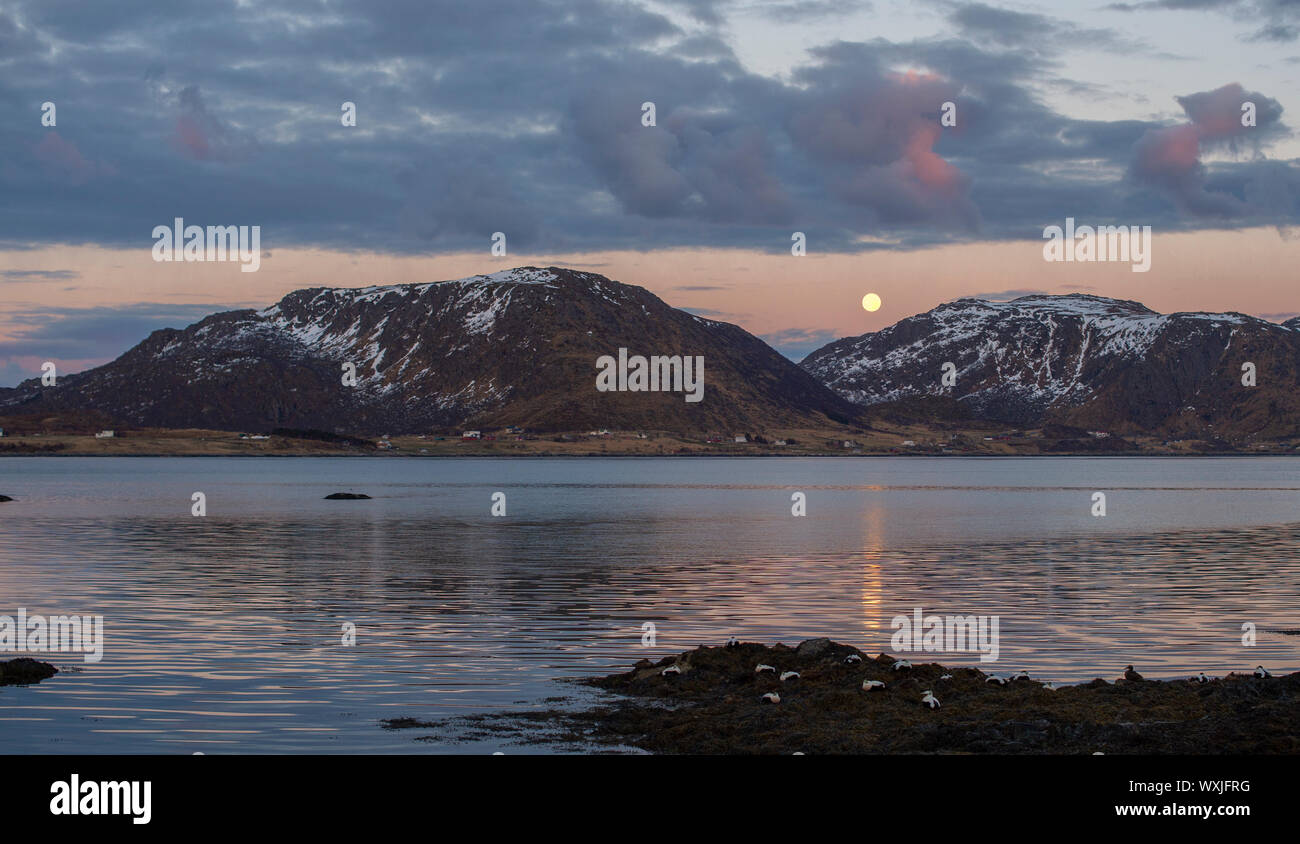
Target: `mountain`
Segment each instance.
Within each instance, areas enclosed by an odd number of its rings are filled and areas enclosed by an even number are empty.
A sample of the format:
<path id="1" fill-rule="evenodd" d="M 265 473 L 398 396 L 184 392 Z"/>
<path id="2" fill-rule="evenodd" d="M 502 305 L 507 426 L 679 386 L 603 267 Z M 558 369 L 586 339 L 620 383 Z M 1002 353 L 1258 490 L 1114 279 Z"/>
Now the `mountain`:
<path id="1" fill-rule="evenodd" d="M 1300 436 L 1300 321 L 1279 325 L 1239 313 L 1157 313 L 1136 302 L 1080 294 L 1024 296 L 1005 303 L 964 298 L 903 320 L 881 331 L 837 340 L 809 354 L 800 365 L 843 397 L 860 405 L 876 405 L 927 396 L 950 396 L 967 407 L 973 416 L 1024 426 L 1051 423 L 1126 434 L 1151 434 L 1179 438 L 1245 439 Z M 956 365 L 956 385 L 944 388 L 940 378 L 945 361 Z M 1243 386 L 1243 363 L 1255 364 L 1256 387 Z"/>
<path id="2" fill-rule="evenodd" d="M 37 378 L 0 393 L 0 412 L 19 414 L 67 411 L 103 413 L 125 425 L 262 431 L 277 427 L 322 429 L 343 433 L 417 433 L 433 430 L 516 425 L 540 431 L 604 428 L 685 431 L 753 432 L 772 426 L 800 427 L 852 421 L 861 412 L 757 338 L 739 328 L 674 309 L 644 289 L 569 269 L 525 267 L 453 281 L 347 289 L 315 288 L 292 292 L 270 308 L 216 313 L 182 330 L 161 329 L 114 361 L 86 372 L 60 377 L 57 386 L 44 389 Z M 621 346 L 631 355 L 691 355 L 705 358 L 703 400 L 688 403 L 683 392 L 601 392 L 596 389 L 597 358 L 618 354 Z M 343 386 L 344 364 L 355 365 L 357 386 Z"/>

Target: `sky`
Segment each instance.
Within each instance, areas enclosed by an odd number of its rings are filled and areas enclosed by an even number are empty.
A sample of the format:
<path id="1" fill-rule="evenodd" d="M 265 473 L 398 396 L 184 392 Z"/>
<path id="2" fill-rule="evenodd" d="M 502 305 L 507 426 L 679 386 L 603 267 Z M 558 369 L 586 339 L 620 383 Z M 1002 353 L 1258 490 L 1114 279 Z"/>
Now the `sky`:
<path id="1" fill-rule="evenodd" d="M 160 327 L 182 327 L 216 310 L 269 305 L 294 288 L 438 281 L 523 265 L 578 267 L 647 288 L 675 306 L 743 326 L 794 359 L 835 338 L 873 331 L 957 297 L 1082 293 L 1137 300 L 1158 311 L 1237 311 L 1279 321 L 1300 313 L 1300 141 L 1290 125 L 1300 108 L 1300 4 L 1293 0 L 983 3 L 954 0 L 289 0 L 183 0 L 105 4 L 51 0 L 0 0 L 0 387 L 38 376 L 44 360 L 72 372 L 110 360 Z M 1151 226 L 1151 270 L 1138 274 L 1123 262 L 1055 263 L 1043 260 L 1044 227 L 1077 224 Z M 259 270 L 242 273 L 237 262 L 155 262 L 154 230 L 181 216 L 188 225 L 260 226 Z M 859 304 L 869 291 L 884 302 L 873 314 Z M 355 104 L 356 126 L 343 125 L 343 103 Z M 803 233 L 806 255 L 791 254 L 793 233 Z M 491 253 L 495 232 L 505 234 L 506 255 Z"/>

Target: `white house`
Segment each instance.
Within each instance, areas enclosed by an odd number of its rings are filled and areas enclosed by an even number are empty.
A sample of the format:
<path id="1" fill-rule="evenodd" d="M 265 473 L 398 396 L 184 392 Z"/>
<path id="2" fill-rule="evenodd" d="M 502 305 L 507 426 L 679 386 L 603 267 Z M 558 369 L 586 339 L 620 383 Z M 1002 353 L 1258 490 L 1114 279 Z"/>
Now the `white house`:
<path id="1" fill-rule="evenodd" d="M 481 432 L 477 430 L 471 430 L 467 431 L 464 431 L 462 435 L 462 440 L 477 440 L 481 439 Z"/>
<path id="2" fill-rule="evenodd" d="M 734 443 L 747 443 L 748 441 L 747 436 L 743 435 L 738 435 L 734 437 Z"/>
<path id="3" fill-rule="evenodd" d="M 95 438 L 111 438 L 115 437 L 115 430 L 104 430 L 94 434 Z"/>

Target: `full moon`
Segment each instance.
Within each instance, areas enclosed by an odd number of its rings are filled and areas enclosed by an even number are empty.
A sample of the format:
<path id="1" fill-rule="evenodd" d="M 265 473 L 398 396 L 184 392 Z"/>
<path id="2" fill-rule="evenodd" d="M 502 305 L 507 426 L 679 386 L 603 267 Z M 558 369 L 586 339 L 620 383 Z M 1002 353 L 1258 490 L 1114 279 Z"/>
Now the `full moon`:
<path id="1" fill-rule="evenodd" d="M 873 312 L 877 310 L 881 307 L 882 302 L 879 296 L 874 293 L 868 293 L 863 297 L 862 304 L 863 308 L 869 312 Z"/>

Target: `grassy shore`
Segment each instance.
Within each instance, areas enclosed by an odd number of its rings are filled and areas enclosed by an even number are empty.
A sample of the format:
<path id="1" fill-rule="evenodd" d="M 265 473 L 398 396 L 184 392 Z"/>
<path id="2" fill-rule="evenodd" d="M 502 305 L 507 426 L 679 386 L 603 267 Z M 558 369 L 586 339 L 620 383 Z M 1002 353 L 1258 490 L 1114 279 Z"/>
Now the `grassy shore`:
<path id="1" fill-rule="evenodd" d="M 643 659 L 628 672 L 584 681 L 611 694 L 608 701 L 582 711 L 556 709 L 458 719 L 454 724 L 406 720 L 386 721 L 385 727 L 437 731 L 432 739 L 454 741 L 457 734 L 555 745 L 560 749 L 636 748 L 666 754 L 1300 754 L 1300 673 L 1268 679 L 1240 673 L 1202 683 L 1190 680 L 1158 681 L 1095 680 L 1086 684 L 1055 688 L 1032 678 L 992 684 L 981 670 L 918 662 L 911 669 L 895 670 L 895 658 L 883 653 L 873 658 L 852 647 L 820 638 L 794 647 L 748 643 L 733 647 L 702 647 L 652 663 Z M 926 690 L 940 701 L 937 710 L 921 704 Z M 863 680 L 883 681 L 885 688 L 863 691 Z M 775 673 L 755 673 L 760 663 L 775 667 Z M 799 677 L 781 681 L 779 673 L 798 671 Z M 780 696 L 777 704 L 763 700 L 768 692 Z"/>

